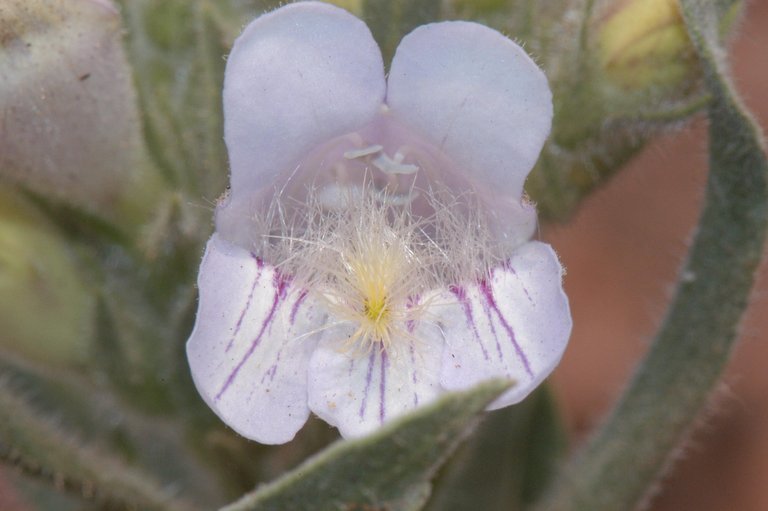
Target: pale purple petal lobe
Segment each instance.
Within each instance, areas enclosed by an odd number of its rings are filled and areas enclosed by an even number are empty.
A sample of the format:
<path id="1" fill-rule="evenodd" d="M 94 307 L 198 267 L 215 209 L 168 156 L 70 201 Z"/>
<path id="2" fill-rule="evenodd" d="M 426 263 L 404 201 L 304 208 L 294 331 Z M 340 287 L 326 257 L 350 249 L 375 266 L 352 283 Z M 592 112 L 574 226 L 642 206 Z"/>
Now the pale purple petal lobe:
<path id="1" fill-rule="evenodd" d="M 502 196 L 520 199 L 525 178 L 537 159 L 551 126 L 552 110 L 551 94 L 546 77 L 521 47 L 496 31 L 476 23 L 455 21 L 429 24 L 417 28 L 403 39 L 395 54 L 388 79 L 387 102 L 395 115 L 426 137 L 485 186 Z"/>
<path id="2" fill-rule="evenodd" d="M 316 146 L 332 138 L 358 129 L 370 122 L 381 106 L 385 91 L 384 69 L 380 52 L 366 24 L 342 9 L 320 2 L 297 2 L 263 15 L 251 22 L 235 42 L 226 67 L 224 89 L 225 140 L 228 148 L 231 168 L 231 185 L 233 196 L 237 199 L 273 186 L 277 175 L 291 172 L 300 159 Z"/>
<path id="3" fill-rule="evenodd" d="M 517 249 L 505 266 L 494 269 L 488 279 L 480 282 L 452 288 L 450 293 L 444 293 L 444 301 L 435 305 L 434 312 L 441 319 L 446 340 L 440 383 L 448 390 L 465 389 L 483 380 L 495 377 L 509 378 L 515 381 L 515 385 L 492 404 L 490 408 L 500 408 L 520 401 L 545 379 L 558 363 L 566 347 L 572 325 L 568 302 L 562 288 L 562 269 L 556 256 L 549 245 L 534 241 L 523 245 Z"/>
<path id="4" fill-rule="evenodd" d="M 326 318 L 302 289 L 295 288 L 287 278 L 249 252 L 230 243 L 215 234 L 208 243 L 198 280 L 200 299 L 195 328 L 187 344 L 187 354 L 195 384 L 208 405 L 230 426 L 244 436 L 265 443 L 283 443 L 291 439 L 306 421 L 309 414 L 307 403 L 307 368 L 310 355 L 317 342 L 315 332 Z"/>
<path id="5" fill-rule="evenodd" d="M 440 364 L 443 347 L 442 333 L 434 326 L 419 322 L 407 338 L 395 339 L 393 352 L 384 351 L 375 346 L 369 353 L 357 353 L 341 347 L 351 331 L 343 327 L 336 327 L 324 333 L 310 362 L 309 391 L 309 403 L 311 410 L 328 423 L 336 426 L 344 437 L 357 437 L 368 433 L 422 404 L 432 401 L 441 391 L 439 382 Z"/>

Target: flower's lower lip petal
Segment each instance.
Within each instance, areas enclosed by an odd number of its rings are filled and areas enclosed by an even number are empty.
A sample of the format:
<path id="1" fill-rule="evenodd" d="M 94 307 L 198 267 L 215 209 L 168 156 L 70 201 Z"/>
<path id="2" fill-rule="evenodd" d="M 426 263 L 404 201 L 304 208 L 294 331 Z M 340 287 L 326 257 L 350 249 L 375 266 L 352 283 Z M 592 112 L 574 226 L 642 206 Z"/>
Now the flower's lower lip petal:
<path id="1" fill-rule="evenodd" d="M 568 302 L 561 285 L 562 268 L 550 246 L 539 242 L 530 242 L 518 248 L 504 267 L 494 269 L 488 281 L 461 287 L 457 286 L 451 289 L 452 298 L 446 297 L 450 304 L 435 308 L 434 313 L 441 318 L 446 339 L 446 346 L 441 373 L 441 384 L 448 390 L 465 389 L 483 380 L 494 377 L 511 378 L 516 384 L 492 404 L 489 409 L 500 408 L 520 401 L 547 377 L 558 363 L 566 347 L 572 325 Z"/>
<path id="2" fill-rule="evenodd" d="M 214 235 L 208 244 L 198 279 L 200 299 L 196 324 L 187 344 L 187 355 L 196 386 L 207 403 L 228 425 L 242 435 L 263 443 L 275 444 L 289 441 L 307 420 L 309 413 L 307 402 L 307 368 L 310 355 L 316 343 L 316 331 L 325 319 L 305 293 L 293 286 L 269 265 L 263 263 L 250 253 Z"/>
<path id="3" fill-rule="evenodd" d="M 441 354 L 444 345 L 440 331 L 433 326 L 421 324 L 412 331 L 412 339 L 395 339 L 391 353 L 374 346 L 369 352 L 357 353 L 341 348 L 350 331 L 342 327 L 331 329 L 324 333 L 310 362 L 309 387 L 309 405 L 312 411 L 328 423 L 336 426 L 344 438 L 357 437 L 371 432 L 387 422 L 417 407 L 433 401 L 440 393 L 439 375 Z"/>

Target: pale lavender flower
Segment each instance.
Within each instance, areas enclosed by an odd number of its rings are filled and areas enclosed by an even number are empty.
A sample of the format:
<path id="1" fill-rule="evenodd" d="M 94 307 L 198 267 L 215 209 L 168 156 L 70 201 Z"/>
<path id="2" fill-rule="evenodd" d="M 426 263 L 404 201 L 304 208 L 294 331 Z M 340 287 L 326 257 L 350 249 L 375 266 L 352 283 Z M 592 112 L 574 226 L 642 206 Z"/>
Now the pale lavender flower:
<path id="1" fill-rule="evenodd" d="M 236 42 L 227 63 L 224 91 L 225 136 L 231 163 L 231 190 L 217 208 L 216 232 L 209 241 L 199 275 L 200 300 L 196 326 L 186 346 L 194 380 L 203 398 L 226 423 L 243 435 L 266 444 L 290 441 L 312 411 L 349 437 L 362 435 L 450 390 L 464 389 L 491 377 L 511 378 L 516 384 L 489 407 L 500 408 L 522 400 L 554 369 L 564 350 L 572 327 L 568 304 L 561 285 L 562 268 L 550 246 L 530 239 L 535 227 L 535 209 L 523 199 L 523 184 L 549 132 L 552 114 L 551 94 L 545 76 L 519 46 L 495 31 L 475 23 L 451 22 L 422 25 L 402 40 L 386 79 L 380 52 L 365 24 L 344 10 L 314 1 L 290 4 L 253 20 Z"/>

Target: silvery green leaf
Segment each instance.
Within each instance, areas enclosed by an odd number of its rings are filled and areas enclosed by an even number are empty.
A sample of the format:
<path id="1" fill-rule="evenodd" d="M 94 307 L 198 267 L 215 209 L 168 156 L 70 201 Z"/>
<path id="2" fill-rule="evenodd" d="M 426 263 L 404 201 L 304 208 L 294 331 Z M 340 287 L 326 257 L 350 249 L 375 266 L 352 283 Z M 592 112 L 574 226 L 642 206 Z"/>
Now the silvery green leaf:
<path id="1" fill-rule="evenodd" d="M 275 510 L 314 511 L 383 508 L 394 511 L 414 511 L 421 508 L 428 494 L 427 485 L 437 469 L 461 442 L 477 423 L 478 415 L 492 401 L 508 388 L 509 382 L 494 380 L 480 385 L 469 391 L 449 394 L 431 405 L 414 412 L 370 435 L 359 439 L 338 442 L 276 481 L 261 487 L 226 507 L 221 511 L 260 511 Z"/>

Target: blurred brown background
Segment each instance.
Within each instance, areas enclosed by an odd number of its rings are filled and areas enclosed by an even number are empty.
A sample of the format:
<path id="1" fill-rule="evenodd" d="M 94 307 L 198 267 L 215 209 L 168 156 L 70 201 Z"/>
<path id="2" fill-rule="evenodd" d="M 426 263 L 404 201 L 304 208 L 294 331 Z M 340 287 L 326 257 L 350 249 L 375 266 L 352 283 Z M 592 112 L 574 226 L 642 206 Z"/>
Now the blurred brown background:
<path id="1" fill-rule="evenodd" d="M 574 446 L 595 426 L 622 388 L 638 358 L 646 351 L 671 295 L 675 275 L 682 262 L 700 207 L 706 173 L 706 123 L 700 119 L 680 132 L 669 135 L 653 143 L 614 180 L 590 197 L 569 225 L 544 227 L 544 237 L 554 245 L 567 269 L 566 284 L 574 316 L 574 333 L 563 361 L 553 378 Z M 661 482 L 653 511 L 768 511 L 768 313 L 768 264 L 764 261 L 760 279 L 742 328 L 741 339 L 720 389 L 710 405 L 710 414 L 703 419 L 670 474 Z M 768 1 L 752 1 L 731 49 L 733 73 L 736 85 L 763 129 L 768 129 Z M 626 477 L 633 477 L 630 466 Z"/>
<path id="2" fill-rule="evenodd" d="M 574 334 L 564 359 L 553 378 L 574 446 L 598 423 L 607 406 L 618 395 L 636 360 L 645 352 L 670 297 L 675 275 L 680 265 L 698 215 L 706 171 L 706 124 L 700 119 L 691 126 L 654 142 L 616 178 L 588 199 L 571 223 L 564 226 L 545 226 L 543 235 L 558 251 L 567 270 L 566 284 L 574 315 Z M 653 511 L 761 511 L 768 510 L 768 313 L 768 265 L 764 264 L 761 281 L 754 293 L 748 317 L 742 328 L 742 338 L 720 390 L 712 402 L 711 412 L 695 432 L 676 465 L 660 486 Z M 733 69 L 738 89 L 764 129 L 768 127 L 768 1 L 752 1 L 740 31 L 732 47 Z M 0 507 L 4 511 L 27 510 L 17 498 L 0 470 Z M 626 477 L 633 477 L 630 466 Z"/>

